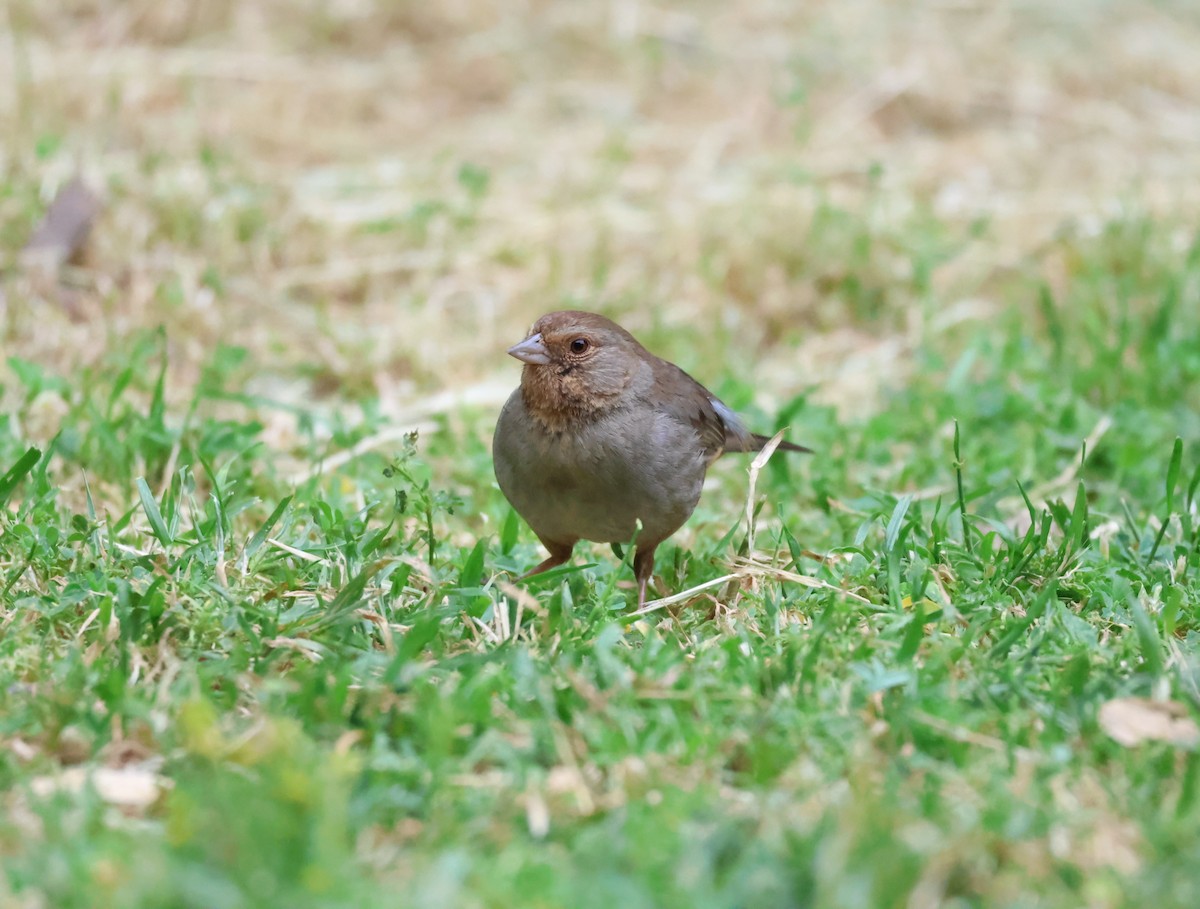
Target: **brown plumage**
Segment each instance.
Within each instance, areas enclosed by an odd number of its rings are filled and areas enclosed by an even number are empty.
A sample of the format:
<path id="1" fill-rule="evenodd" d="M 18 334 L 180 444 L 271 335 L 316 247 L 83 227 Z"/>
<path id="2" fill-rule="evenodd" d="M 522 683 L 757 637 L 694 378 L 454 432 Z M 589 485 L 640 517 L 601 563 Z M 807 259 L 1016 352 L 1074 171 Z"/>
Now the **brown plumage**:
<path id="1" fill-rule="evenodd" d="M 682 525 L 696 507 L 708 465 L 725 452 L 758 452 L 769 439 L 748 431 L 732 411 L 682 369 L 648 352 L 634 337 L 612 321 L 593 312 L 565 311 L 546 314 L 535 323 L 526 339 L 507 351 L 524 363 L 520 385 L 501 410 L 493 441 L 494 468 L 502 492 L 547 548 L 549 556 L 527 574 L 536 574 L 568 561 L 576 541 L 625 543 L 637 536 L 634 563 L 639 607 L 644 605 L 656 547 Z M 785 441 L 778 448 L 802 453 L 810 450 Z"/>

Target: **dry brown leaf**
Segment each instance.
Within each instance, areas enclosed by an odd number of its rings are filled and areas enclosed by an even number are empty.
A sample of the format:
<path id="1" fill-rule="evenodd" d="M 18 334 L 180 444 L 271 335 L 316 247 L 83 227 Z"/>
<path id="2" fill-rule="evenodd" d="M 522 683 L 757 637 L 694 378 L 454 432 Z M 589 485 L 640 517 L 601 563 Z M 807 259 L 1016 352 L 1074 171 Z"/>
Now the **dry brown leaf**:
<path id="1" fill-rule="evenodd" d="M 34 746 L 17 737 L 10 740 L 6 743 L 9 750 L 17 760 L 23 763 L 30 761 L 39 755 L 39 750 Z"/>
<path id="2" fill-rule="evenodd" d="M 157 799 L 161 791 L 170 783 L 148 767 L 128 766 L 120 768 L 100 767 L 96 768 L 72 767 L 59 774 L 38 776 L 31 781 L 30 787 L 35 794 L 44 797 L 57 792 L 81 792 L 89 780 L 99 796 L 107 803 L 129 811 L 140 811 L 149 808 Z"/>
<path id="3" fill-rule="evenodd" d="M 1128 697 L 1110 700 L 1101 706 L 1098 719 L 1101 726 L 1110 737 L 1125 747 L 1133 747 L 1148 741 L 1163 741 L 1185 746 L 1194 746 L 1200 743 L 1200 730 L 1185 705 L 1172 701 L 1157 701 L 1146 698 Z"/>

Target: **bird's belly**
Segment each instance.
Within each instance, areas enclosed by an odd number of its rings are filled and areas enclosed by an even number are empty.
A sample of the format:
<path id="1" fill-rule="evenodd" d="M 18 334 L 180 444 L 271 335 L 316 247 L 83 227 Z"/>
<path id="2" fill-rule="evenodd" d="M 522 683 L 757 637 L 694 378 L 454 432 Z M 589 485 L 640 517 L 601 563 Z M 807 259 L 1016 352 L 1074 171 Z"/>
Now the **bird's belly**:
<path id="1" fill-rule="evenodd" d="M 578 538 L 599 542 L 627 542 L 634 537 L 639 519 L 653 510 L 653 503 L 647 499 L 620 492 L 610 486 L 589 482 L 590 478 L 571 474 L 549 471 L 541 475 L 541 490 L 537 501 L 529 501 L 521 512 L 529 515 L 528 520 L 535 530 L 550 539 Z"/>
<path id="2" fill-rule="evenodd" d="M 681 439 L 665 437 L 663 430 L 649 432 L 637 438 L 599 425 L 592 431 L 572 433 L 533 432 L 518 440 L 510 440 L 504 432 L 496 433 L 497 477 L 508 500 L 542 539 L 563 542 L 582 539 L 600 542 L 627 542 L 635 537 L 657 543 L 671 534 L 689 517 L 698 500 L 707 464 L 699 447 L 680 443 Z"/>

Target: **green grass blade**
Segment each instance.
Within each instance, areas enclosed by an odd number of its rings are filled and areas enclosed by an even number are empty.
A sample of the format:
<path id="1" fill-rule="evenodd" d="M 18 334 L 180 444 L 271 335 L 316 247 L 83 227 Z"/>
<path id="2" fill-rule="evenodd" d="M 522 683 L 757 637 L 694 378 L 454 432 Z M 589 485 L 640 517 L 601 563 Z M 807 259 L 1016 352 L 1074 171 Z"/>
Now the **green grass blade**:
<path id="1" fill-rule="evenodd" d="M 916 654 L 924 637 L 925 616 L 922 602 L 913 603 L 913 615 L 905 631 L 901 645 L 896 655 L 896 662 L 901 663 L 907 663 L 912 661 Z"/>
<path id="2" fill-rule="evenodd" d="M 143 477 L 137 477 L 136 482 L 141 504 L 155 536 L 165 549 L 172 544 L 173 540 L 161 513 L 159 506 L 151 490 Z"/>
<path id="3" fill-rule="evenodd" d="M 966 502 L 963 473 L 964 463 L 961 456 L 959 420 L 955 419 L 954 426 L 953 447 L 957 497 L 962 528 L 963 542 L 964 547 L 969 551 L 971 550 L 970 528 L 967 517 Z"/>
<path id="4" fill-rule="evenodd" d="M 512 551 L 516 544 L 519 536 L 520 520 L 516 510 L 509 507 L 501 528 L 499 541 L 501 554 L 507 555 Z"/>
<path id="5" fill-rule="evenodd" d="M 25 453 L 0 479 L 0 507 L 6 504 L 17 486 L 36 466 L 42 455 L 42 451 L 35 447 L 30 447 Z"/>
<path id="6" fill-rule="evenodd" d="M 1078 552 L 1083 549 L 1089 538 L 1087 493 L 1084 482 L 1080 481 L 1077 487 L 1077 491 L 1070 518 L 1072 546 L 1074 552 Z"/>
<path id="7" fill-rule="evenodd" d="M 460 572 L 458 586 L 462 588 L 478 588 L 483 575 L 486 550 L 486 539 L 480 539 L 471 550 Z"/>
<path id="8" fill-rule="evenodd" d="M 1037 512 L 1022 483 L 1018 480 L 1016 484 L 1020 493 L 1029 515 L 1031 525 L 1037 525 Z"/>
<path id="9" fill-rule="evenodd" d="M 291 494 L 281 500 L 258 531 L 252 536 L 246 547 L 245 554 L 249 558 L 259 550 L 283 515 L 294 498 Z"/>
<path id="10" fill-rule="evenodd" d="M 885 550 L 889 551 L 894 550 L 904 525 L 904 518 L 914 498 L 910 493 L 899 498 L 888 523 L 885 535 Z"/>
<path id="11" fill-rule="evenodd" d="M 1126 597 L 1139 647 L 1149 674 L 1155 678 L 1161 677 L 1163 670 L 1163 651 L 1161 638 L 1157 627 L 1142 605 L 1138 596 L 1131 588 L 1127 588 Z"/>
<path id="12" fill-rule="evenodd" d="M 1166 482 L 1166 501 L 1168 513 L 1174 510 L 1174 496 L 1182 466 L 1183 442 L 1180 437 L 1176 437 L 1173 446 L 1172 454 L 1167 473 Z"/>
<path id="13" fill-rule="evenodd" d="M 1167 473 L 1166 484 L 1166 512 L 1149 554 L 1148 561 L 1153 561 L 1168 528 L 1174 511 L 1174 494 L 1181 469 L 1183 446 L 1182 439 L 1177 437 L 1174 442 L 1172 454 Z"/>

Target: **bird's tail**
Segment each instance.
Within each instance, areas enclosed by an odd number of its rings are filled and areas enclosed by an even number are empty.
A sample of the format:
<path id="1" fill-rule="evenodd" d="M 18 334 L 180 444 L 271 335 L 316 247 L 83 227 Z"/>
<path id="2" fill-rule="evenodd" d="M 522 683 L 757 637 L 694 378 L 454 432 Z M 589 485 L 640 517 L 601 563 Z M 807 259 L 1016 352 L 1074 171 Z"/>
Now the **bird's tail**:
<path id="1" fill-rule="evenodd" d="M 727 436 L 723 452 L 728 453 L 755 453 L 760 451 L 773 437 L 747 432 L 739 436 Z M 781 440 L 776 450 L 803 453 L 813 453 L 812 449 L 789 442 L 785 440 Z"/>
<path id="2" fill-rule="evenodd" d="M 752 443 L 752 447 L 748 448 L 747 451 L 754 452 L 758 452 L 770 441 L 771 437 L 751 432 L 750 436 Z M 780 451 L 787 451 L 801 453 L 813 453 L 812 449 L 785 440 L 781 440 L 777 448 Z"/>

